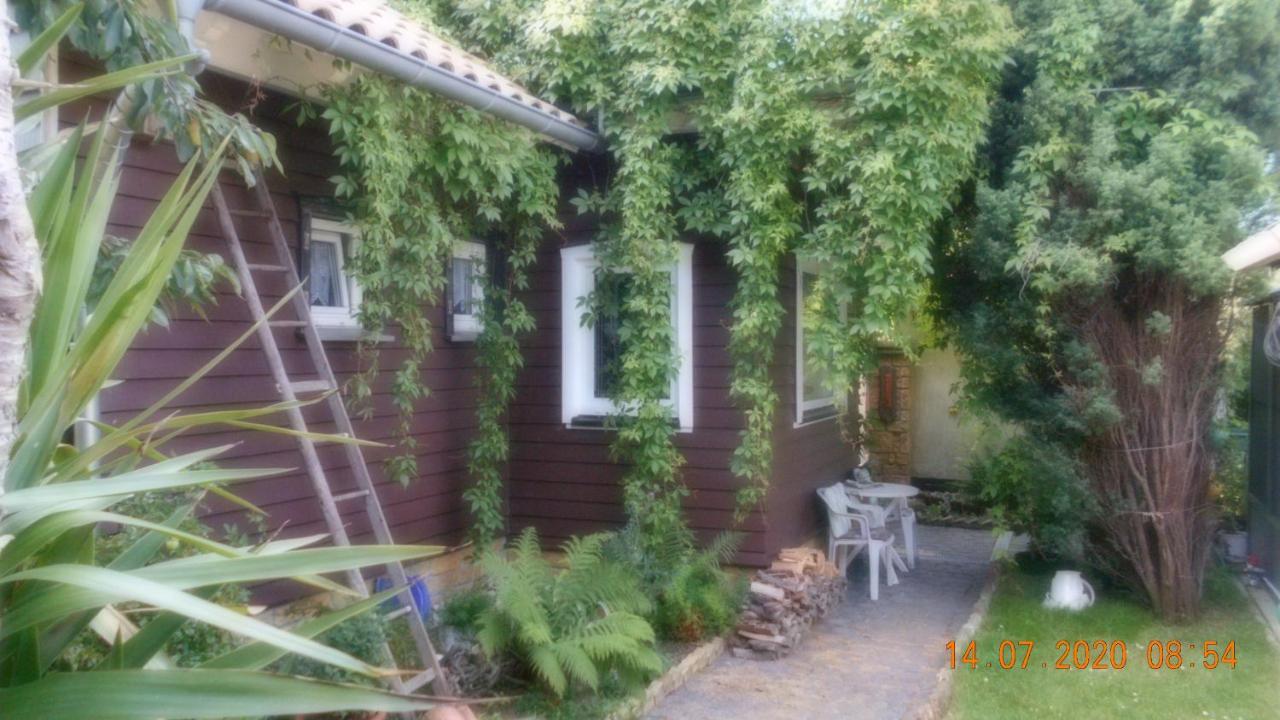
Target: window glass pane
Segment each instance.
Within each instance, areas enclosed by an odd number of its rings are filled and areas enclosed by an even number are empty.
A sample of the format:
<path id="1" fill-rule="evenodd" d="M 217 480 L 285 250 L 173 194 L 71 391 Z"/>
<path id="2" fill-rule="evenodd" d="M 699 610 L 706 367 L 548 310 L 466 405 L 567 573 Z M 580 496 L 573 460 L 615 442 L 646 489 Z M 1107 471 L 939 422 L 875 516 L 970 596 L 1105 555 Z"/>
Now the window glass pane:
<path id="1" fill-rule="evenodd" d="M 594 381 L 596 398 L 611 398 L 616 395 L 620 381 L 623 346 L 620 333 L 626 297 L 630 290 L 631 281 L 628 276 L 620 274 L 607 274 L 600 277 L 596 299 L 598 303 L 594 330 L 595 336 Z"/>
<path id="2" fill-rule="evenodd" d="M 451 296 L 450 302 L 452 314 L 474 315 L 476 311 L 475 294 L 474 287 L 475 282 L 476 264 L 475 259 L 455 257 L 452 261 Z"/>
<path id="3" fill-rule="evenodd" d="M 833 398 L 833 393 L 826 373 L 815 360 L 806 341 L 804 347 L 803 391 L 802 398 L 806 402 Z M 814 305 L 816 299 L 813 290 L 816 275 L 809 273 L 801 273 L 802 283 L 801 293 L 803 308 L 803 321 L 802 342 L 804 338 L 803 333 L 815 322 L 817 311 Z"/>
<path id="4" fill-rule="evenodd" d="M 310 247 L 310 275 L 309 284 L 311 305 L 319 307 L 344 307 L 343 296 L 341 285 L 342 281 L 338 254 L 339 248 L 337 243 L 312 239 Z"/>

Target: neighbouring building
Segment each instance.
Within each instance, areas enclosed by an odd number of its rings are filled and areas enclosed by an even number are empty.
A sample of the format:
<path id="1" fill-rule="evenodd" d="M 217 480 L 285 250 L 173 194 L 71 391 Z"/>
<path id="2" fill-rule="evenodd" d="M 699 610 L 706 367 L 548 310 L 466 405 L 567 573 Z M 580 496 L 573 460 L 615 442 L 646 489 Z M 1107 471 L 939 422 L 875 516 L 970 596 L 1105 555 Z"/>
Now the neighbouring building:
<path id="1" fill-rule="evenodd" d="M 1252 317 L 1252 350 L 1250 363 L 1246 503 L 1249 554 L 1267 571 L 1273 581 L 1280 582 L 1280 364 L 1280 359 L 1267 351 L 1268 340 L 1277 332 L 1277 324 L 1280 320 L 1280 293 L 1273 293 L 1254 305 Z M 1274 267 L 1280 260 L 1280 224 L 1275 224 L 1251 236 L 1223 256 L 1226 263 L 1237 272 L 1263 267 Z"/>
<path id="2" fill-rule="evenodd" d="M 911 358 L 899 348 L 883 348 L 876 369 L 864 382 L 865 442 L 870 469 L 875 477 L 886 481 L 906 482 L 939 488 L 969 479 L 969 462 L 982 446 L 981 423 L 961 411 L 956 393 L 961 380 L 959 358 L 952 350 L 925 348 Z"/>

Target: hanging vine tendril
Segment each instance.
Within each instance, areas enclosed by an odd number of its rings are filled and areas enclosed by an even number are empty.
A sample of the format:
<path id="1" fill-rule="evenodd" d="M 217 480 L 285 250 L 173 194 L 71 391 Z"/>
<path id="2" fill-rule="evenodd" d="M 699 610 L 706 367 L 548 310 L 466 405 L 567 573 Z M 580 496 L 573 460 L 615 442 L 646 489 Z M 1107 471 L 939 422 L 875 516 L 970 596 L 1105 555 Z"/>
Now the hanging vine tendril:
<path id="1" fill-rule="evenodd" d="M 500 534 L 504 526 L 501 489 L 502 470 L 509 451 L 503 419 L 522 360 L 517 337 L 533 328 L 533 319 L 519 298 L 539 240 L 556 222 L 555 156 L 530 133 L 442 99 L 376 76 L 362 76 L 347 86 L 328 89 L 323 117 L 328 121 L 342 169 L 335 181 L 337 196 L 346 202 L 362 233 L 351 266 L 362 287 L 361 325 L 377 334 L 390 327 L 398 328 L 405 353 L 392 370 L 389 395 L 397 413 L 398 452 L 387 461 L 388 475 L 405 485 L 418 475 L 413 415 L 429 392 L 421 372 L 432 347 L 432 313 L 438 312 L 455 241 L 494 238 L 490 252 L 501 257 L 506 270 L 501 277 L 486 273 L 486 296 L 481 308 L 483 329 L 477 343 L 477 431 L 467 453 L 472 484 L 464 495 L 473 516 L 472 537 L 482 543 Z M 370 413 L 382 363 L 377 343 L 361 343 L 362 371 L 351 384 L 354 400 Z"/>
<path id="2" fill-rule="evenodd" d="M 825 270 L 815 289 L 816 317 L 805 341 L 841 391 L 850 389 L 871 358 L 876 340 L 892 339 L 929 273 L 929 231 L 968 172 L 987 120 L 991 87 L 1014 35 L 1004 7 L 986 0 L 862 3 L 800 3 L 736 0 L 604 0 L 582 4 L 521 0 L 465 0 L 442 4 L 441 21 L 578 112 L 603 119 L 618 172 L 601 205 L 611 211 L 605 264 L 642 268 L 624 327 L 646 341 L 624 356 L 624 397 L 637 405 L 621 422 L 614 450 L 631 465 L 624 490 L 629 517 L 656 533 L 671 523 L 683 493 L 668 411 L 657 401 L 681 361 L 670 342 L 669 310 L 656 268 L 681 234 L 722 237 L 737 278 L 730 349 L 734 362 L 731 393 L 746 420 L 732 470 L 744 480 L 738 499 L 738 518 L 750 513 L 768 492 L 778 394 L 770 370 L 783 311 L 778 295 L 780 261 L 791 252 L 813 257 Z M 671 133 L 681 116 L 697 128 L 696 147 Z"/>

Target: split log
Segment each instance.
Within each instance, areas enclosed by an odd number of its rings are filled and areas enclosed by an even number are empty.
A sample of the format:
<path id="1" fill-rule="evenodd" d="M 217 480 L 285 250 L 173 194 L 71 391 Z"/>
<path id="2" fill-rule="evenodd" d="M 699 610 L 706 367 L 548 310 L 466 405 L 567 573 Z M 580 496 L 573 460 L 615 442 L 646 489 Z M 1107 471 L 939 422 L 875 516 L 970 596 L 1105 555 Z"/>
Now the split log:
<path id="1" fill-rule="evenodd" d="M 782 658 L 798 645 L 809 627 L 843 599 L 845 588 L 845 580 L 822 552 L 806 548 L 787 548 L 767 570 L 758 571 L 749 586 L 750 590 L 731 641 L 735 656 L 762 659 Z"/>

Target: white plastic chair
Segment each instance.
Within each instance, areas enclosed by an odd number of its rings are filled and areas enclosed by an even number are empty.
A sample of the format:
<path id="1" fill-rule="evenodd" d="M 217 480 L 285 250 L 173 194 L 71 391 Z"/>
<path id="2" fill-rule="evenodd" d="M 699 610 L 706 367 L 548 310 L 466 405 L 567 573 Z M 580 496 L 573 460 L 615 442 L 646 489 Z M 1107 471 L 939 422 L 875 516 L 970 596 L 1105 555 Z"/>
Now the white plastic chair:
<path id="1" fill-rule="evenodd" d="M 849 498 L 842 483 L 837 483 L 831 486 L 821 488 L 817 491 L 826 506 L 828 515 L 828 556 L 843 575 L 853 560 L 865 547 L 868 551 L 870 598 L 878 601 L 880 565 L 884 564 L 888 586 L 896 585 L 898 581 L 895 564 L 906 569 L 893 546 L 894 537 L 884 526 L 884 510 L 876 506 L 861 504 Z"/>
<path id="2" fill-rule="evenodd" d="M 886 508 L 886 522 L 896 521 L 900 524 L 905 546 L 907 567 L 914 569 L 915 565 L 915 537 L 916 515 L 905 498 L 891 503 Z M 871 473 L 864 467 L 858 467 L 853 472 L 853 478 L 855 482 L 871 483 Z"/>

